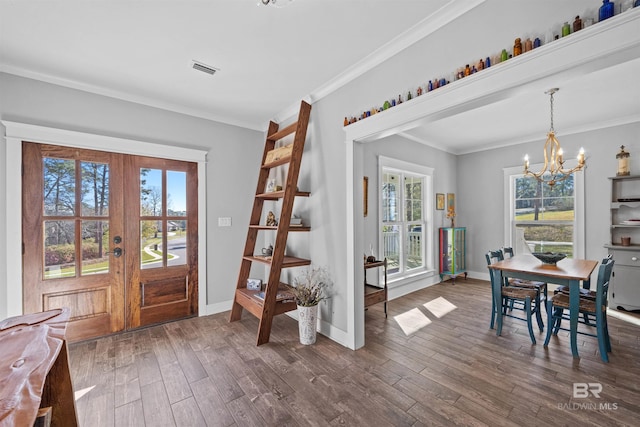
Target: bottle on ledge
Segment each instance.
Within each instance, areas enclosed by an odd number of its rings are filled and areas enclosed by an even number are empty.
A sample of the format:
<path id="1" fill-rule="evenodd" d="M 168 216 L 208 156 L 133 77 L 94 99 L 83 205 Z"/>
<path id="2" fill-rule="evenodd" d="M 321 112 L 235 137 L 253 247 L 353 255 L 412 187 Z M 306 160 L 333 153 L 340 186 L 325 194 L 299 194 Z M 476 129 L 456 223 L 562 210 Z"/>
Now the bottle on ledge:
<path id="1" fill-rule="evenodd" d="M 603 4 L 602 5 L 599 9 L 599 22 L 600 22 L 613 16 L 614 14 L 614 2 L 607 0 L 603 0 Z"/>

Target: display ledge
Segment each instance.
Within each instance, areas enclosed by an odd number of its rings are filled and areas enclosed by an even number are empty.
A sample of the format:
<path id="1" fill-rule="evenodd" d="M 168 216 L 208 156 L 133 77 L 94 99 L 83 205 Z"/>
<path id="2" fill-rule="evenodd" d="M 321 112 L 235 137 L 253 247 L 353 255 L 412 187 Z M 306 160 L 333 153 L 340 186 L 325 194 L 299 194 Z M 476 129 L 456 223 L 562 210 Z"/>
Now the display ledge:
<path id="1" fill-rule="evenodd" d="M 560 86 L 582 75 L 586 75 L 640 58 L 640 33 L 637 29 L 640 21 L 640 7 L 598 23 L 565 37 L 483 70 L 412 99 L 385 111 L 344 127 L 347 141 L 369 142 L 428 123 L 494 104 L 525 91 L 544 91 L 551 85 Z"/>
<path id="2" fill-rule="evenodd" d="M 619 250 L 636 251 L 640 250 L 640 244 L 632 244 L 628 246 L 623 246 L 619 244 L 613 244 L 609 243 L 604 245 L 605 248 Z"/>
<path id="3" fill-rule="evenodd" d="M 611 205 L 611 209 L 618 209 L 623 206 L 631 208 L 636 208 L 640 207 L 640 201 L 632 201 L 628 202 L 612 202 Z"/>
<path id="4" fill-rule="evenodd" d="M 276 200 L 280 199 L 284 197 L 284 192 L 283 190 L 281 191 L 275 191 L 273 192 L 256 194 L 255 198 L 258 198 L 266 200 Z M 310 192 L 297 191 L 295 195 L 295 196 L 300 197 L 308 197 L 310 196 Z"/>

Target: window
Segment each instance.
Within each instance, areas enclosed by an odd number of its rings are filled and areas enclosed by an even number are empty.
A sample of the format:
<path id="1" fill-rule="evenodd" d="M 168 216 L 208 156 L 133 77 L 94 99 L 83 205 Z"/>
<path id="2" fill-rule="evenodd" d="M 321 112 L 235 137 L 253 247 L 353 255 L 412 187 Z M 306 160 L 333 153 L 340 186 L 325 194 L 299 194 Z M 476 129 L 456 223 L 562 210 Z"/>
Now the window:
<path id="1" fill-rule="evenodd" d="M 521 167 L 505 169 L 506 193 L 509 196 L 505 198 L 508 223 L 506 233 L 506 245 L 513 246 L 519 254 L 527 251 L 535 252 L 557 252 L 566 253 L 569 258 L 584 257 L 584 196 L 583 173 L 575 173 L 565 180 L 558 182 L 553 187 L 542 183 L 530 176 L 523 176 Z"/>
<path id="2" fill-rule="evenodd" d="M 387 158 L 380 157 L 380 183 L 381 195 L 380 230 L 381 254 L 388 259 L 388 273 L 391 279 L 399 279 L 421 273 L 431 268 L 432 251 L 431 234 L 426 231 L 430 229 L 430 217 L 431 205 L 428 201 L 432 200 L 432 169 L 422 166 Z"/>

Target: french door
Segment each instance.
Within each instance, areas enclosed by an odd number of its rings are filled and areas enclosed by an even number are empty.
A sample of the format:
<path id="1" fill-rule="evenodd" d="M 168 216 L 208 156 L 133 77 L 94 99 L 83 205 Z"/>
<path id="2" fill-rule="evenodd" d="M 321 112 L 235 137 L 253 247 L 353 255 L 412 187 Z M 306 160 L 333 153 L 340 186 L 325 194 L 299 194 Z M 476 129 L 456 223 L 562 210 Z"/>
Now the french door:
<path id="1" fill-rule="evenodd" d="M 71 321 L 67 330 L 69 340 L 78 340 L 190 316 L 197 314 L 197 167 L 195 163 L 23 142 L 23 304 L 25 313 L 68 307 L 71 312 Z"/>

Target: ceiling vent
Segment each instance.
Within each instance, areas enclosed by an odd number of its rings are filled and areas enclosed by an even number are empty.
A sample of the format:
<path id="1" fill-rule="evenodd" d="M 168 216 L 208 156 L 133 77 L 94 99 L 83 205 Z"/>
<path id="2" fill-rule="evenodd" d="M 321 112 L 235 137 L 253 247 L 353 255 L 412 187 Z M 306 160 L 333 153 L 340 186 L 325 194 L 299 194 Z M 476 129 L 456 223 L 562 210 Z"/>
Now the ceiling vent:
<path id="1" fill-rule="evenodd" d="M 193 62 L 192 67 L 196 70 L 212 75 L 214 75 L 219 69 L 209 66 L 197 61 L 193 60 Z"/>

